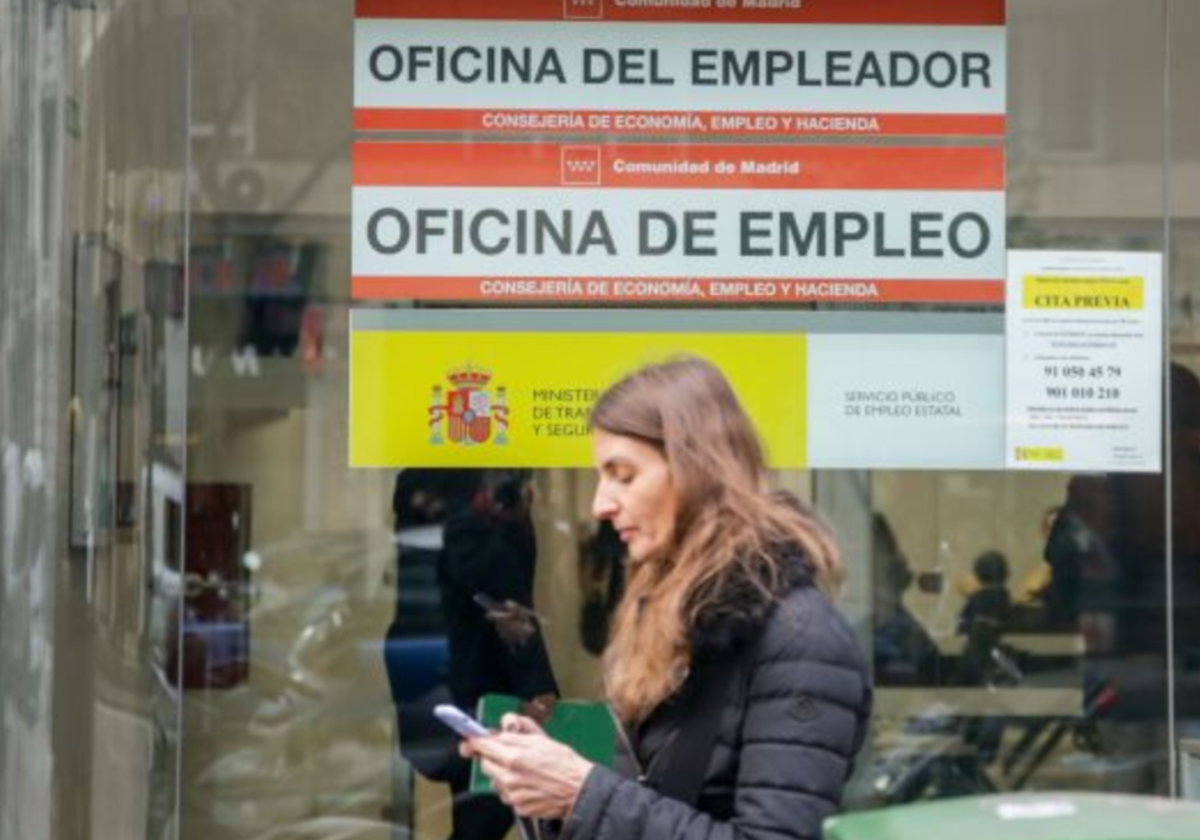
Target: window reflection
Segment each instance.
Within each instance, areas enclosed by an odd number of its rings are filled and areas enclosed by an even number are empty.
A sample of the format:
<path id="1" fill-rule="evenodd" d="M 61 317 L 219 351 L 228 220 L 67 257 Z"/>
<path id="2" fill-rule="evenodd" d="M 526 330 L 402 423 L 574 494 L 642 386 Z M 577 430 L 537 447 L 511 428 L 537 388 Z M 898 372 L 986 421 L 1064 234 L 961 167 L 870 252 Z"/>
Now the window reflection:
<path id="1" fill-rule="evenodd" d="M 543 721 L 553 709 L 558 690 L 533 597 L 539 550 L 531 512 L 534 496 L 529 470 L 465 470 L 409 469 L 397 475 L 393 496 L 397 549 L 397 611 L 387 635 L 385 658 L 397 719 L 400 751 L 426 780 L 447 784 L 452 798 L 452 837 L 461 840 L 501 840 L 513 825 L 512 812 L 494 796 L 470 792 L 471 763 L 457 754 L 458 738 L 433 716 L 433 706 L 449 702 L 473 714 L 484 695 L 501 694 L 518 697 L 525 713 Z"/>
<path id="2" fill-rule="evenodd" d="M 880 685 L 898 686 L 909 685 L 938 685 L 941 681 L 941 654 L 929 632 L 912 614 L 904 603 L 904 595 L 913 582 L 913 573 L 886 517 L 877 512 L 872 515 L 872 535 L 871 546 L 873 591 L 873 643 L 875 676 Z"/>

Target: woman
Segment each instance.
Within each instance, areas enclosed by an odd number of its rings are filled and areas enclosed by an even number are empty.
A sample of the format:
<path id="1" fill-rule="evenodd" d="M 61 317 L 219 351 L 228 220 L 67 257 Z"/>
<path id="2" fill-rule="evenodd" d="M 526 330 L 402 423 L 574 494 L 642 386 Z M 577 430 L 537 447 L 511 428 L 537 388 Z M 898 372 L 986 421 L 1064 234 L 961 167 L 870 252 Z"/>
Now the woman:
<path id="1" fill-rule="evenodd" d="M 502 799 L 523 816 L 564 820 L 562 837 L 572 840 L 663 840 L 681 838 L 819 838 L 823 819 L 837 811 L 843 786 L 865 734 L 872 699 L 868 676 L 849 627 L 830 602 L 841 581 L 838 555 L 828 531 L 797 500 L 771 493 L 762 450 L 751 422 L 720 372 L 706 361 L 690 358 L 644 368 L 611 387 L 598 402 L 591 417 L 599 482 L 592 509 L 597 519 L 610 521 L 627 548 L 628 580 L 604 659 L 606 692 L 631 744 L 639 780 L 591 763 L 543 734 L 531 720 L 507 716 L 499 733 L 465 742 L 464 753 L 479 756 Z M 715 733 L 696 765 L 699 791 L 684 802 L 661 793 L 693 769 L 679 762 L 680 751 L 695 750 L 700 716 L 715 722 Z"/>

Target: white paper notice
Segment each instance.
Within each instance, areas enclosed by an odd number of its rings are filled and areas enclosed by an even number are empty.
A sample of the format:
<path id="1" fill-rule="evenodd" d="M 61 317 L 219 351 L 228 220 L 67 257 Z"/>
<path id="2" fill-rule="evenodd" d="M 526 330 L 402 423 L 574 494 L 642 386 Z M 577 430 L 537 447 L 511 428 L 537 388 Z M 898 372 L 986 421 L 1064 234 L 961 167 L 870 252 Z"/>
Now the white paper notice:
<path id="1" fill-rule="evenodd" d="M 1159 253 L 1013 251 L 1009 253 L 1006 318 L 1007 400 L 1007 465 L 1011 469 L 1072 471 L 1157 472 L 1161 470 L 1162 259 Z"/>

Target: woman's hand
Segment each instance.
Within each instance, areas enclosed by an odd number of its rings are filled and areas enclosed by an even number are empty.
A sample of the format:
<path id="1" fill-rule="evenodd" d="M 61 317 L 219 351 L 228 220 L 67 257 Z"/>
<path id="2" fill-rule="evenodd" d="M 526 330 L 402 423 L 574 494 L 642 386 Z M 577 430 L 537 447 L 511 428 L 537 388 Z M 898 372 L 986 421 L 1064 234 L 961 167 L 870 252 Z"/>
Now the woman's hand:
<path id="1" fill-rule="evenodd" d="M 482 770 L 489 776 L 500 798 L 521 816 L 548 819 L 560 819 L 569 815 L 593 765 L 569 747 L 548 737 L 532 719 L 516 715 L 504 715 L 501 732 L 490 736 L 470 739 L 464 742 L 463 755 L 480 757 Z"/>

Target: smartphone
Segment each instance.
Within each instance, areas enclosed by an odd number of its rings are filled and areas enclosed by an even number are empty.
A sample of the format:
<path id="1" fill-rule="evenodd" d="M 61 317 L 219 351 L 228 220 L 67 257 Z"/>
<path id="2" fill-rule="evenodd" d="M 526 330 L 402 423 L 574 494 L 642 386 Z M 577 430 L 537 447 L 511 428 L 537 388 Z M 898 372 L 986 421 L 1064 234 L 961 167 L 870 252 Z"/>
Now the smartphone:
<path id="1" fill-rule="evenodd" d="M 499 601 L 487 594 L 482 592 L 478 592 L 473 595 L 473 600 L 482 608 L 490 612 L 504 609 L 505 605 Z"/>
<path id="2" fill-rule="evenodd" d="M 444 724 L 464 738 L 471 738 L 489 736 L 491 732 L 471 716 L 454 705 L 446 704 L 440 704 L 434 707 L 434 715 Z"/>

